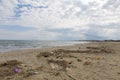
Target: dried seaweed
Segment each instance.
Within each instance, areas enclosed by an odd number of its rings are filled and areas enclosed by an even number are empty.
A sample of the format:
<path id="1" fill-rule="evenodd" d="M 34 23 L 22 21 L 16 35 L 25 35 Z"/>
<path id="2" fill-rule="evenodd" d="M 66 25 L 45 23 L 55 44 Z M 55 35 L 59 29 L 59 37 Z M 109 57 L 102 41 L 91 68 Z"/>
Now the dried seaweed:
<path id="1" fill-rule="evenodd" d="M 59 69 L 57 68 L 62 67 L 62 70 L 66 70 L 67 67 L 69 67 L 69 63 L 67 61 L 63 60 L 56 60 L 50 59 L 49 61 L 48 59 L 48 64 L 53 63 L 53 65 L 57 65 L 59 66 L 55 69 Z"/>

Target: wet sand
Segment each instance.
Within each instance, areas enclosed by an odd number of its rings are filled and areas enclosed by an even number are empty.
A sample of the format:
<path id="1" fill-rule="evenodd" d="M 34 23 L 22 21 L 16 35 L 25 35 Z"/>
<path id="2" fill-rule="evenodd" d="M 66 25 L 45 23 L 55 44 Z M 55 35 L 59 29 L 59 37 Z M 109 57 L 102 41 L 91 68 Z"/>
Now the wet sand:
<path id="1" fill-rule="evenodd" d="M 0 53 L 0 80 L 120 80 L 120 42 L 93 42 L 95 43 L 75 44 L 77 45 L 68 46 L 64 46 L 48 48 L 40 49 L 18 50 L 14 51 L 10 51 L 2 53 Z M 14 70 L 17 69 L 18 71 Z"/>

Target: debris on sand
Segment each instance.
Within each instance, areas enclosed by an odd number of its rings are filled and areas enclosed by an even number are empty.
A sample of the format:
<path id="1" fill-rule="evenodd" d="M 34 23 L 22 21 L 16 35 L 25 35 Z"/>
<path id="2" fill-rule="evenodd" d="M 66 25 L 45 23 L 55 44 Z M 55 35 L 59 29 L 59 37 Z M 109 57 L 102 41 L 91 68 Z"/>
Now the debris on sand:
<path id="1" fill-rule="evenodd" d="M 63 49 L 59 49 L 54 51 L 57 53 L 62 53 L 60 52 L 67 53 L 82 53 L 89 52 L 89 50 L 67 50 Z"/>
<path id="2" fill-rule="evenodd" d="M 97 60 L 103 59 L 103 58 L 96 56 L 92 56 L 94 57 L 85 57 L 85 59 Z"/>
<path id="3" fill-rule="evenodd" d="M 38 57 L 50 57 L 52 54 L 49 52 L 41 52 L 41 53 L 36 56 Z"/>
<path id="4" fill-rule="evenodd" d="M 69 62 L 68 62 L 65 60 L 56 60 L 50 59 L 49 61 L 48 59 L 48 64 L 50 64 L 51 68 L 54 69 L 66 70 L 69 66 L 70 68 Z"/>
<path id="5" fill-rule="evenodd" d="M 98 57 L 93 57 L 90 59 L 96 60 L 100 60 L 102 58 Z"/>
<path id="6" fill-rule="evenodd" d="M 14 72 L 17 73 L 19 72 L 19 68 L 15 67 L 14 68 Z"/>
<path id="7" fill-rule="evenodd" d="M 33 75 L 39 74 L 39 72 L 35 69 L 30 69 L 26 70 L 23 74 L 23 78 L 32 76 Z"/>
<path id="8" fill-rule="evenodd" d="M 66 50 L 62 49 L 58 49 L 56 50 L 55 50 L 51 52 L 39 52 L 41 53 L 37 55 L 37 58 L 43 57 L 47 57 L 45 58 L 50 57 L 54 57 L 58 58 L 63 59 L 63 57 L 78 58 L 74 56 L 69 53 L 78 53 L 80 51 L 76 50 L 77 51 L 73 50 L 75 51 L 71 50 Z"/>
<path id="9" fill-rule="evenodd" d="M 0 66 L 0 80 L 6 78 L 8 79 L 10 77 L 15 78 L 16 73 L 19 77 L 23 78 L 21 77 L 27 77 L 38 74 L 38 72 L 34 69 L 25 68 L 24 66 L 26 66 L 26 65 L 19 61 L 15 60 L 11 60 L 4 63 L 1 63 Z"/>
<path id="10" fill-rule="evenodd" d="M 12 76 L 16 74 L 17 72 L 18 74 L 18 69 L 20 65 L 22 62 L 20 62 L 16 60 L 11 60 L 4 63 L 1 63 L 0 66 L 0 79 L 8 76 Z"/>
<path id="11" fill-rule="evenodd" d="M 23 63 L 16 60 L 11 60 L 9 61 L 8 61 L 4 63 L 0 64 L 0 67 L 4 67 L 5 66 L 10 67 L 17 66 Z"/>
<path id="12" fill-rule="evenodd" d="M 82 62 L 82 60 L 81 59 L 77 59 L 78 62 Z"/>
<path id="13" fill-rule="evenodd" d="M 114 50 L 109 48 L 105 46 L 98 47 L 92 46 L 87 46 L 89 47 L 85 47 L 90 50 L 91 50 L 90 53 L 113 53 L 114 51 Z"/>
<path id="14" fill-rule="evenodd" d="M 100 49 L 100 47 L 90 46 L 86 47 L 88 49 L 95 49 L 93 50 L 98 49 L 96 50 Z"/>
<path id="15" fill-rule="evenodd" d="M 86 61 L 82 64 L 85 65 L 90 65 L 91 63 L 92 62 Z"/>
<path id="16" fill-rule="evenodd" d="M 51 52 L 40 52 L 37 56 L 37 58 L 43 57 L 47 58 L 50 57 L 54 57 L 58 58 L 63 59 L 63 57 L 78 58 L 70 54 L 71 53 L 80 52 L 78 51 L 66 50 L 62 49 L 58 49 L 56 50 L 55 50 Z"/>

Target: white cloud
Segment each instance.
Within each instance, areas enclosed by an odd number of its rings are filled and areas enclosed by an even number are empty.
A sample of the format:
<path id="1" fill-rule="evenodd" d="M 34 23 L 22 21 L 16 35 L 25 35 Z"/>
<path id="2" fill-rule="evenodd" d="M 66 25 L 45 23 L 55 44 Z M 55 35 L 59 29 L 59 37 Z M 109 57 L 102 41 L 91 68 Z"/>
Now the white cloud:
<path id="1" fill-rule="evenodd" d="M 120 7 L 119 5 L 120 1 L 118 0 L 115 1 L 111 0 L 10 0 L 12 1 L 6 0 L 2 0 L 2 1 L 0 4 L 0 25 L 18 25 L 26 27 L 33 27 L 38 29 L 38 30 L 44 30 L 42 36 L 45 32 L 46 32 L 46 33 L 46 37 L 49 33 L 53 36 L 54 39 L 61 35 L 63 33 L 57 33 L 47 32 L 46 31 L 46 27 L 47 28 L 56 29 L 63 29 L 67 28 L 68 29 L 72 29 L 75 31 L 77 31 L 76 36 L 76 37 L 79 36 L 80 32 L 79 34 L 80 31 L 84 31 L 84 33 L 80 35 L 84 38 L 86 38 L 86 35 L 84 35 L 89 29 L 93 29 L 94 32 L 94 30 L 91 25 L 91 24 L 105 26 L 103 25 L 108 25 L 113 23 L 116 24 L 120 24 Z M 115 29 L 110 30 L 108 26 L 107 29 L 104 30 L 101 28 L 103 31 L 107 32 L 108 29 L 108 33 L 104 34 L 107 35 L 105 36 L 112 37 L 108 35 L 114 33 L 120 32 Z M 14 13 L 16 7 L 18 11 L 21 11 L 21 13 Z M 36 31 L 36 33 L 35 35 L 39 34 L 39 31 Z M 19 14 L 19 17 L 15 17 L 16 14 Z M 105 35 L 100 34 L 103 36 Z M 40 38 L 41 36 L 41 35 L 39 36 Z M 19 7 L 17 6 L 20 5 Z M 97 25 L 96 27 L 98 27 Z"/>
<path id="2" fill-rule="evenodd" d="M 104 28 L 106 29 L 102 29 L 102 31 L 98 31 L 98 35 L 107 39 L 120 39 L 118 36 L 120 36 L 120 34 L 118 34 L 120 31 L 120 29 L 108 29 Z"/>
<path id="3" fill-rule="evenodd" d="M 0 39 L 12 39 L 12 40 L 16 39 L 20 40 L 18 39 L 23 40 L 31 40 L 29 39 L 35 40 L 33 39 L 37 40 L 35 39 L 42 40 L 57 40 L 59 35 L 60 37 L 61 35 L 62 34 L 55 32 L 51 32 L 39 30 L 27 31 L 22 32 L 16 31 L 12 32 L 14 31 L 10 31 L 6 30 L 8 31 L 0 29 Z"/>

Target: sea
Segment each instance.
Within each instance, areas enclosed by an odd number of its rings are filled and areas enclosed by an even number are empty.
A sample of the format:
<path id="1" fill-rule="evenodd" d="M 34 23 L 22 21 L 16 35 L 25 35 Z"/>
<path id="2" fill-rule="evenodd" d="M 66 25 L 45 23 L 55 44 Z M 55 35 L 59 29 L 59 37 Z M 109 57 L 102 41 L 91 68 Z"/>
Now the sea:
<path id="1" fill-rule="evenodd" d="M 15 50 L 30 49 L 44 48 L 58 46 L 72 45 L 77 44 L 88 43 L 85 41 L 73 41 L 75 40 L 66 41 L 60 40 L 62 41 L 54 41 L 56 40 L 52 41 L 40 40 L 0 40 L 0 52 L 3 52 Z"/>

